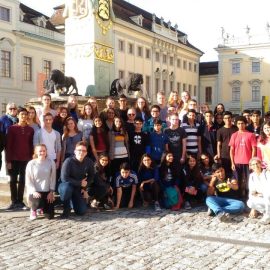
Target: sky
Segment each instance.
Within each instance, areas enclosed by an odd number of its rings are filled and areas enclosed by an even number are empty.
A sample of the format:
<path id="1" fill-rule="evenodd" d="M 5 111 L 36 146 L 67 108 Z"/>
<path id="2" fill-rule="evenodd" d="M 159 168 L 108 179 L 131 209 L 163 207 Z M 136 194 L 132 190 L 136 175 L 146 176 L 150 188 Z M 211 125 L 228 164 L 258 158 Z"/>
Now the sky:
<path id="1" fill-rule="evenodd" d="M 270 17 L 269 13 L 270 5 L 270 0 L 227 0 L 225 1 L 211 0 L 129 0 L 129 2 L 151 13 L 155 13 L 159 17 L 163 17 L 165 22 L 171 21 L 173 27 L 176 23 L 179 30 L 187 34 L 189 42 L 205 53 L 201 58 L 201 62 L 210 61 L 217 61 L 217 54 L 214 49 L 221 43 L 221 26 L 230 36 L 241 37 L 246 37 L 246 26 L 250 27 L 250 36 L 258 36 L 267 35 L 266 24 L 270 22 Z M 21 0 L 22 3 L 49 16 L 53 15 L 53 7 L 62 4 L 66 0 Z"/>

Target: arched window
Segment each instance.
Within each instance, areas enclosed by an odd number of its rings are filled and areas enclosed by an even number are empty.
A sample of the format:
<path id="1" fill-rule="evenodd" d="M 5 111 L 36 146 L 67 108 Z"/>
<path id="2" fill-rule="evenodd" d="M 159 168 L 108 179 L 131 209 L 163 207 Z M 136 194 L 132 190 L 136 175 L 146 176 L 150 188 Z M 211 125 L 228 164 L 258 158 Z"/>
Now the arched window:
<path id="1" fill-rule="evenodd" d="M 252 102 L 259 102 L 260 100 L 261 89 L 261 85 L 262 81 L 257 79 L 253 80 L 249 81 L 249 82 L 251 86 Z"/>
<path id="2" fill-rule="evenodd" d="M 241 85 L 240 81 L 234 81 L 232 84 L 232 101 L 235 102 L 240 102 L 240 95 Z"/>

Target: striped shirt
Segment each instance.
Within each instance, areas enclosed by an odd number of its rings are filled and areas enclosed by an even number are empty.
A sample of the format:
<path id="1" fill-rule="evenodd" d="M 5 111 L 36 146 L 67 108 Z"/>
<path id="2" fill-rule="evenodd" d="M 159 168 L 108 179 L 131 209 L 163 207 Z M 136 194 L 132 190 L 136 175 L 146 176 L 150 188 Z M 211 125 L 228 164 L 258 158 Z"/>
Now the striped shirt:
<path id="1" fill-rule="evenodd" d="M 199 149 L 198 148 L 198 137 L 201 137 L 200 126 L 200 124 L 196 123 L 192 126 L 188 123 L 182 123 L 181 126 L 185 131 L 187 136 L 186 141 L 186 150 L 187 154 L 197 154 Z"/>

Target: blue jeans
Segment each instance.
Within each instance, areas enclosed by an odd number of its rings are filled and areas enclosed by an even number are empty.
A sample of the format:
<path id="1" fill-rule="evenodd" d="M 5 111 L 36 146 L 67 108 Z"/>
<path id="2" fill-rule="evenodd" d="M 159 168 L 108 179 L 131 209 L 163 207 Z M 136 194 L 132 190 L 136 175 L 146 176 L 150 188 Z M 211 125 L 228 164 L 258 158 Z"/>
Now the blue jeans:
<path id="1" fill-rule="evenodd" d="M 244 203 L 243 202 L 239 200 L 222 197 L 212 196 L 208 196 L 206 199 L 206 204 L 216 215 L 222 212 L 233 214 L 241 213 L 244 211 L 245 207 Z"/>
<path id="2" fill-rule="evenodd" d="M 70 209 L 70 201 L 72 201 L 74 212 L 78 215 L 84 215 L 87 209 L 87 207 L 86 202 L 81 193 L 81 188 L 79 187 L 75 187 L 71 184 L 68 182 L 61 182 L 58 188 L 58 190 L 60 197 L 63 202 L 64 206 L 64 209 Z"/>

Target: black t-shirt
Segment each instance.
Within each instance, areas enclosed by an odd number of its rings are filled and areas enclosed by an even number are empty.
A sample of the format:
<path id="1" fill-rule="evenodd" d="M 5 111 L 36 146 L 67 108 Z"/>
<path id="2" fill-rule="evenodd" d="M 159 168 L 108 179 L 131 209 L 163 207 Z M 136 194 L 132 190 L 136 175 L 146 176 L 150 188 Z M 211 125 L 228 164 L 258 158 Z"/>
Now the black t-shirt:
<path id="1" fill-rule="evenodd" d="M 230 147 L 228 146 L 229 144 L 230 139 L 233 133 L 234 133 L 239 130 L 238 129 L 236 126 L 233 126 L 230 128 L 223 127 L 217 130 L 217 142 L 221 142 L 221 158 L 230 158 Z"/>
<path id="2" fill-rule="evenodd" d="M 187 137 L 186 133 L 184 129 L 180 127 L 178 127 L 178 128 L 174 130 L 170 128 L 165 129 L 164 133 L 167 135 L 169 142 L 168 144 L 169 150 L 170 151 L 173 153 L 174 157 L 180 158 L 182 154 L 182 140 L 186 138 Z"/>
<path id="3" fill-rule="evenodd" d="M 217 196 L 222 197 L 231 198 L 233 199 L 237 199 L 239 194 L 237 190 L 234 190 L 229 187 L 228 188 L 227 182 L 228 178 L 227 178 L 224 180 L 223 181 L 217 178 L 214 185 L 215 187 L 216 192 Z M 230 180 L 231 182 L 231 179 Z"/>
<path id="4" fill-rule="evenodd" d="M 149 137 L 147 133 L 143 132 L 138 132 L 132 131 L 131 133 L 130 131 L 129 137 L 130 155 L 132 159 L 134 159 L 141 158 L 141 157 L 146 151 L 146 147 L 149 143 Z"/>

